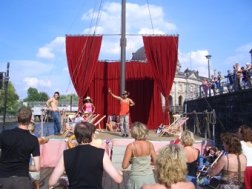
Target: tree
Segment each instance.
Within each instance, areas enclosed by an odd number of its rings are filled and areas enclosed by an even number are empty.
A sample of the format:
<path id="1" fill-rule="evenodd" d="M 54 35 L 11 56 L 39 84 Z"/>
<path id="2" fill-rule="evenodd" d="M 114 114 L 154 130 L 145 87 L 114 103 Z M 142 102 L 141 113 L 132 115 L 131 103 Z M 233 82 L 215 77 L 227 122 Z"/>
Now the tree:
<path id="1" fill-rule="evenodd" d="M 40 97 L 40 101 L 47 101 L 49 98 L 48 94 L 44 92 L 41 92 L 39 93 Z"/>
<path id="2" fill-rule="evenodd" d="M 18 99 L 19 101 L 19 97 L 16 93 L 16 91 L 12 83 L 10 81 L 8 85 L 7 104 L 7 108 L 6 110 L 7 114 L 16 114 L 17 111 L 20 105 L 19 104 Z M 4 110 L 4 106 L 5 94 L 4 90 L 1 90 L 0 93 L 0 113 L 3 114 Z"/>
<path id="3" fill-rule="evenodd" d="M 60 99 L 60 103 L 62 104 L 66 104 L 64 105 L 69 104 L 70 104 L 70 101 L 72 95 L 72 102 L 75 103 L 73 102 L 77 103 L 79 98 L 78 97 L 76 94 L 69 94 L 67 95 L 61 95 Z"/>
<path id="4" fill-rule="evenodd" d="M 35 88 L 30 87 L 27 91 L 27 98 L 24 99 L 24 101 L 29 101 L 27 102 L 32 101 L 38 101 L 39 97 L 39 93 L 37 89 Z"/>
<path id="5" fill-rule="evenodd" d="M 24 99 L 25 102 L 41 101 L 47 101 L 49 98 L 48 94 L 44 92 L 37 92 L 39 91 L 35 88 L 30 87 L 27 91 L 27 98 Z"/>

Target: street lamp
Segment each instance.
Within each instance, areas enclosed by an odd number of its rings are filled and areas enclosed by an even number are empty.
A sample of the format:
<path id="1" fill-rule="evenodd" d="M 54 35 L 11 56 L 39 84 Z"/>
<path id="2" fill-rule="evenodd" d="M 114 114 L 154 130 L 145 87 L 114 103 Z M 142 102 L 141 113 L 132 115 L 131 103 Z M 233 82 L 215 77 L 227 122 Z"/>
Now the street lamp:
<path id="1" fill-rule="evenodd" d="M 8 89 L 9 75 L 9 68 L 10 64 L 8 61 L 7 66 L 7 71 L 8 72 L 4 73 L 4 77 L 2 78 L 3 80 L 3 85 L 5 93 L 4 99 L 4 103 L 3 116 L 3 130 L 5 130 L 6 117 L 7 103 L 8 98 L 7 97 L 8 93 Z"/>
<path id="2" fill-rule="evenodd" d="M 208 62 L 208 77 L 210 83 L 210 60 L 212 56 L 210 55 L 206 55 L 205 57 L 207 58 Z M 211 87 L 209 87 L 209 96 L 211 96 Z"/>
<path id="3" fill-rule="evenodd" d="M 210 60 L 212 56 L 210 55 L 206 55 L 205 57 L 207 58 L 208 62 L 208 78 L 210 81 Z"/>
<path id="4" fill-rule="evenodd" d="M 251 55 L 251 65 L 252 63 L 252 48 L 249 52 Z"/>

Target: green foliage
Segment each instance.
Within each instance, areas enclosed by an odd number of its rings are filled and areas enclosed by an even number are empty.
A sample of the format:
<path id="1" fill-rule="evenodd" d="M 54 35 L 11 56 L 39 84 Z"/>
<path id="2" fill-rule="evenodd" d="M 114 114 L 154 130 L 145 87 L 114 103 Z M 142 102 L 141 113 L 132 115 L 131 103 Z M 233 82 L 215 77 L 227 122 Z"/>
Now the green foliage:
<path id="1" fill-rule="evenodd" d="M 40 101 L 47 101 L 49 98 L 48 94 L 44 92 L 40 92 Z"/>
<path id="2" fill-rule="evenodd" d="M 27 98 L 24 99 L 24 102 L 28 102 L 41 101 L 47 101 L 49 98 L 48 94 L 44 92 L 37 92 L 39 91 L 35 88 L 30 87 L 27 91 Z"/>
<path id="3" fill-rule="evenodd" d="M 10 81 L 8 85 L 7 98 L 7 104 L 6 108 L 7 106 L 6 113 L 9 114 L 16 114 L 17 111 L 20 106 L 20 105 L 19 101 L 18 103 L 19 97 L 16 93 L 16 91 L 12 83 Z M 5 93 L 4 89 L 3 91 L 2 89 L 0 92 L 0 111 L 1 115 L 3 114 L 4 110 Z"/>
<path id="4" fill-rule="evenodd" d="M 72 102 L 78 102 L 79 97 L 75 94 L 69 94 L 67 95 L 61 95 L 60 98 L 60 102 L 70 102 L 71 97 L 72 95 Z"/>

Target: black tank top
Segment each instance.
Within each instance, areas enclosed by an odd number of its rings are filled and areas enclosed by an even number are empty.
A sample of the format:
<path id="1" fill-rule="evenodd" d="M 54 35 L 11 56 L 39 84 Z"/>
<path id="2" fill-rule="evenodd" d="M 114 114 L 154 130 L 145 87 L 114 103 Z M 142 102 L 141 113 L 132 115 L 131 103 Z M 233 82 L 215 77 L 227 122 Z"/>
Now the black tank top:
<path id="1" fill-rule="evenodd" d="M 102 189 L 103 164 L 104 149 L 97 148 L 93 146 L 89 145 L 80 145 L 76 147 L 68 150 L 64 150 L 64 162 L 66 173 L 68 177 L 69 181 L 69 189 Z"/>
<path id="2" fill-rule="evenodd" d="M 187 162 L 188 174 L 186 175 L 192 176 L 196 176 L 198 167 L 199 152 L 198 150 L 198 155 L 196 160 L 192 162 L 188 163 Z"/>

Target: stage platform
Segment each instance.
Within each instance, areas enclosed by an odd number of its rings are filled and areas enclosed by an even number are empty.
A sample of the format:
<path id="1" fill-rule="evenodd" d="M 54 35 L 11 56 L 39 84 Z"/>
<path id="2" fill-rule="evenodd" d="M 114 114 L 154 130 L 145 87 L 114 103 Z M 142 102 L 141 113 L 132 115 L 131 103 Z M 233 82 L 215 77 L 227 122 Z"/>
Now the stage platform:
<path id="1" fill-rule="evenodd" d="M 117 132 L 100 131 L 95 134 L 95 142 L 99 147 L 104 148 L 111 158 L 113 163 L 117 168 L 121 169 L 121 164 L 126 146 L 135 140 L 131 137 L 121 137 L 121 133 Z M 41 167 L 54 167 L 58 161 L 58 160 L 62 154 L 63 150 L 67 149 L 66 139 L 62 136 L 57 136 L 51 135 L 46 137 L 50 139 L 48 143 L 41 145 Z M 175 136 L 164 136 L 160 137 L 154 130 L 151 130 L 147 139 L 152 142 L 157 153 L 158 153 L 159 149 L 168 144 L 175 141 L 179 137 Z M 209 144 L 209 141 L 207 141 L 203 138 L 195 136 L 195 142 L 194 146 L 202 152 L 204 150 L 205 146 Z"/>

